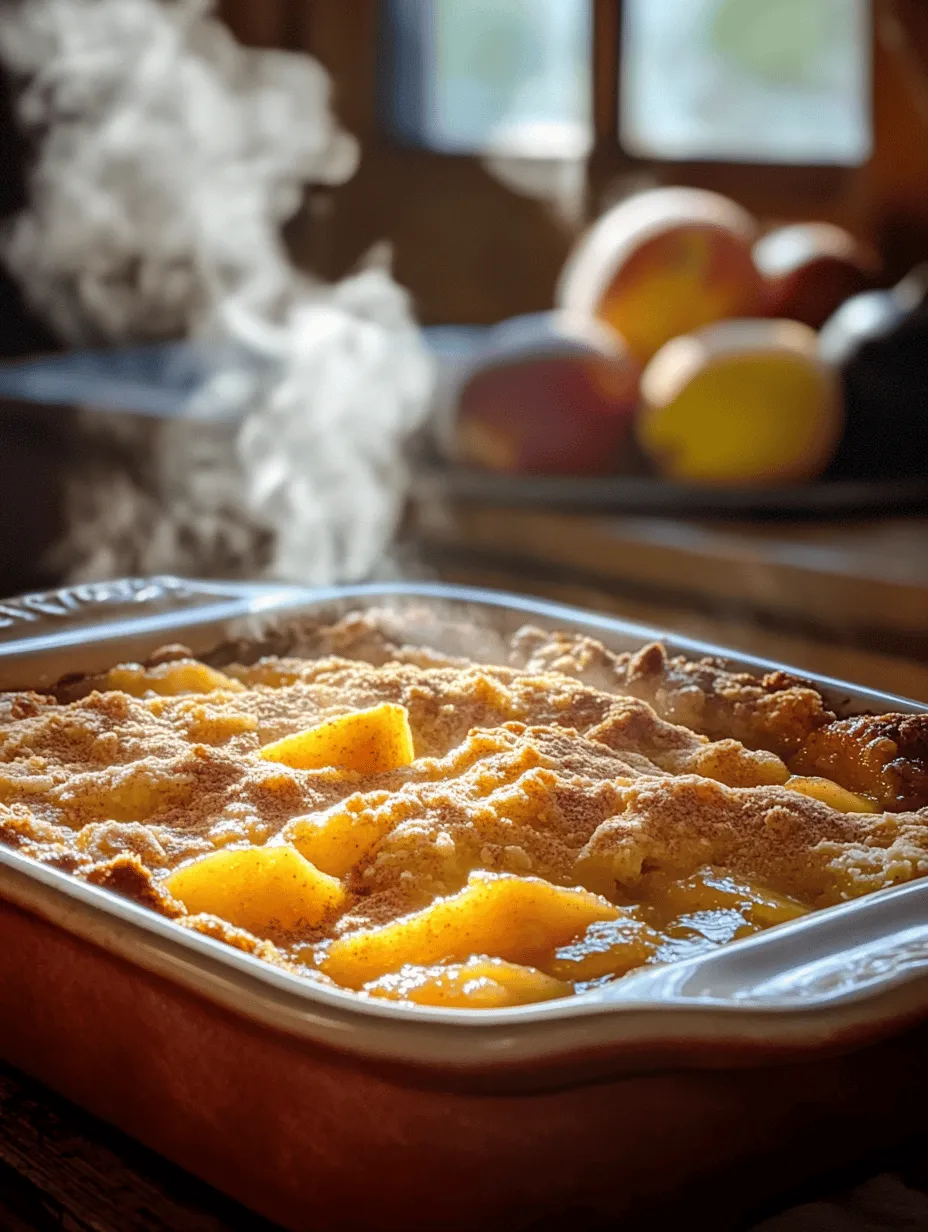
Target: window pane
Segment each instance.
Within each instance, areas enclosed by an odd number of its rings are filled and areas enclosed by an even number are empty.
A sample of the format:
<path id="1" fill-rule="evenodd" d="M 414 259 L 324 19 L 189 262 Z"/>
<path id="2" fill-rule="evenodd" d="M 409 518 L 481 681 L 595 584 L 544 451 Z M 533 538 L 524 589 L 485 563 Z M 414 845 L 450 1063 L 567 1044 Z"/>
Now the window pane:
<path id="1" fill-rule="evenodd" d="M 448 153 L 492 152 L 502 154 L 559 158 L 582 157 L 591 145 L 591 0 L 392 0 L 384 5 L 382 67 L 388 125 L 393 135 L 413 144 Z"/>
<path id="2" fill-rule="evenodd" d="M 656 158 L 780 163 L 860 165 L 871 153 L 870 92 L 870 17 L 868 0 L 626 0 L 622 52 L 620 130 L 622 146 L 633 154 Z"/>

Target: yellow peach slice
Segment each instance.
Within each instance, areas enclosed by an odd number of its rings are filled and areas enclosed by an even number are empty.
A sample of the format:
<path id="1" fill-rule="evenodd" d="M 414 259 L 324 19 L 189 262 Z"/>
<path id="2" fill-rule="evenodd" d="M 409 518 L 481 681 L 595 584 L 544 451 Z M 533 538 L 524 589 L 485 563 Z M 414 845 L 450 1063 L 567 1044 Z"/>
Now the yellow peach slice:
<path id="1" fill-rule="evenodd" d="M 393 703 L 383 703 L 371 708 L 353 712 L 327 720 L 301 732 L 283 738 L 260 749 L 260 756 L 267 760 L 280 762 L 296 769 L 319 769 L 331 767 L 369 774 L 384 773 L 410 764 L 414 759 L 413 741 L 406 707 Z"/>
<path id="2" fill-rule="evenodd" d="M 769 927 L 806 914 L 809 908 L 797 901 L 747 881 L 735 878 L 720 869 L 706 868 L 685 879 L 671 881 L 656 873 L 647 875 L 641 886 L 643 898 L 665 922 L 687 914 L 732 909 L 739 911 L 747 922 L 760 927 Z"/>
<path id="3" fill-rule="evenodd" d="M 245 688 L 240 682 L 196 660 L 185 659 L 166 662 L 149 668 L 136 664 L 124 664 L 110 670 L 104 679 L 104 689 L 121 691 L 140 698 L 150 692 L 165 696 L 174 696 L 184 694 L 203 694 L 219 691 L 241 692 Z"/>
<path id="4" fill-rule="evenodd" d="M 534 968 L 488 957 L 476 957 L 465 963 L 422 967 L 408 966 L 364 986 L 367 995 L 386 999 L 412 1002 L 416 1004 L 475 1009 L 493 1009 L 548 1000 L 572 995 L 571 986 Z"/>
<path id="5" fill-rule="evenodd" d="M 343 877 L 362 859 L 389 830 L 396 815 L 390 806 L 397 798 L 386 791 L 354 795 L 323 813 L 293 818 L 280 833 L 283 840 L 294 847 L 317 867 L 334 877 Z"/>
<path id="6" fill-rule="evenodd" d="M 320 965 L 323 972 L 342 985 L 357 989 L 408 964 L 428 965 L 443 961 L 465 961 L 475 955 L 486 954 L 512 962 L 543 966 L 557 947 L 581 935 L 593 921 L 617 918 L 619 910 L 604 899 L 581 889 L 559 887 L 538 878 L 472 873 L 467 885 L 456 894 L 436 900 L 426 908 L 377 928 L 363 930 L 335 940 Z"/>
<path id="7" fill-rule="evenodd" d="M 219 850 L 180 867 L 167 878 L 165 888 L 193 914 L 208 913 L 261 936 L 271 932 L 290 932 L 315 925 L 344 902 L 345 891 L 338 880 L 320 871 L 295 850 L 286 846 Z"/>
<path id="8" fill-rule="evenodd" d="M 791 776 L 785 784 L 786 788 L 822 802 L 838 811 L 848 813 L 875 813 L 879 811 L 875 802 L 843 787 L 828 778 L 813 776 Z"/>

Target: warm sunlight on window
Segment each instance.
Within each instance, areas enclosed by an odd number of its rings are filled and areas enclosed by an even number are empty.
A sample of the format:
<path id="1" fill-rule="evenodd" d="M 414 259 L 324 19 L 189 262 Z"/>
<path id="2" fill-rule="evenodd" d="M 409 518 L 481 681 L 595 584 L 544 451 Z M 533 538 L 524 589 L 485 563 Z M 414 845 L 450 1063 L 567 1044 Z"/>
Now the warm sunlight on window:
<path id="1" fill-rule="evenodd" d="M 591 10 L 588 0 L 393 0 L 385 6 L 385 73 L 390 127 L 402 140 L 446 153 L 493 153 L 523 156 L 566 158 L 584 156 L 591 144 Z"/>
<path id="2" fill-rule="evenodd" d="M 625 0 L 621 62 L 620 134 L 623 147 L 634 155 L 672 160 L 696 159 L 774 163 L 860 165 L 871 153 L 870 92 L 870 17 L 868 0 Z"/>

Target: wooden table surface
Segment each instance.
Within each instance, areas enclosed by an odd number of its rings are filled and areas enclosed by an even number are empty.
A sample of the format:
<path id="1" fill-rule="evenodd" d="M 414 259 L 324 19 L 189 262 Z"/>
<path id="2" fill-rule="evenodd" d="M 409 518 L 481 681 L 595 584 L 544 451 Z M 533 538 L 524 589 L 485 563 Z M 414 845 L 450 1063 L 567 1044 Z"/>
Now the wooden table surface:
<path id="1" fill-rule="evenodd" d="M 5 1232 L 241 1232 L 275 1232 L 273 1227 L 174 1166 L 16 1071 L 0 1064 L 0 1228 Z"/>
<path id="2" fill-rule="evenodd" d="M 283 1232 L 143 1147 L 17 1072 L 0 1063 L 0 1229 L 4 1232 Z M 909 1142 L 904 1149 L 880 1152 L 862 1167 L 826 1177 L 790 1197 L 776 1210 L 761 1211 L 739 1230 L 717 1223 L 715 1198 L 706 1210 L 688 1209 L 685 1223 L 652 1218 L 633 1224 L 546 1223 L 535 1232 L 723 1232 L 921 1232 L 928 1227 L 928 1133 Z"/>
<path id="3" fill-rule="evenodd" d="M 171 1164 L 22 1075 L 0 1064 L 0 1229 L 4 1232 L 283 1232 Z M 928 1227 L 928 1135 L 912 1141 L 904 1150 L 875 1156 L 868 1167 L 826 1177 L 812 1188 L 796 1193 L 781 1209 L 760 1213 L 743 1232 L 919 1232 Z M 671 1222 L 651 1219 L 634 1227 L 576 1223 L 545 1225 L 536 1232 L 681 1232 L 679 1214 Z M 722 1232 L 709 1211 L 689 1210 L 684 1232 Z"/>
<path id="4" fill-rule="evenodd" d="M 533 593 L 601 610 L 928 702 L 928 521 L 766 527 L 587 517 L 460 506 L 418 508 L 399 559 L 406 572 Z M 270 1226 L 131 1141 L 18 1074 L 0 1067 L 0 1229 L 12 1232 L 226 1232 L 237 1229 L 271 1232 Z M 890 1159 L 878 1159 L 857 1175 L 828 1180 L 817 1193 L 797 1195 L 786 1211 L 757 1225 L 757 1232 L 859 1232 L 928 1228 L 928 1137 Z M 692 1228 L 712 1226 L 694 1211 Z"/>

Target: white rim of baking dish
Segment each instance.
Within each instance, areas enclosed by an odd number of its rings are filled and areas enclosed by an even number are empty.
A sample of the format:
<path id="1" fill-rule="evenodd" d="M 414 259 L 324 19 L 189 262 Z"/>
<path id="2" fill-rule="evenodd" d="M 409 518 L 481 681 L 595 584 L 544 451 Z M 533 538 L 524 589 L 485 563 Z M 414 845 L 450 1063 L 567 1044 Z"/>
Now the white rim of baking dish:
<path id="1" fill-rule="evenodd" d="M 718 1064 L 734 1049 L 804 1051 L 856 1036 L 869 1037 L 928 1014 L 928 879 L 915 881 L 797 919 L 714 951 L 666 966 L 642 968 L 619 980 L 563 1000 L 497 1010 L 442 1009 L 366 999 L 350 991 L 317 985 L 178 925 L 120 897 L 0 846 L 0 897 L 112 953 L 254 1021 L 300 1038 L 367 1058 L 450 1070 L 540 1065 L 597 1053 L 608 1056 L 610 1073 L 644 1054 L 651 1069 L 659 1052 L 673 1052 L 677 1062 L 692 1048 L 692 1064 Z M 789 667 L 609 616 L 522 596 L 442 584 L 377 584 L 321 588 L 134 578 L 0 603 L 0 674 L 4 682 L 43 663 L 75 662 L 76 647 L 109 665 L 126 652 L 116 647 L 154 648 L 168 637 L 181 638 L 201 654 L 227 637 L 259 636 L 263 621 L 323 614 L 327 607 L 372 606 L 376 601 L 414 600 L 526 617 L 550 627 L 587 632 L 620 649 L 660 639 L 675 653 L 716 656 L 737 669 L 755 672 Z M 841 707 L 921 713 L 920 704 L 806 672 L 796 672 Z"/>

